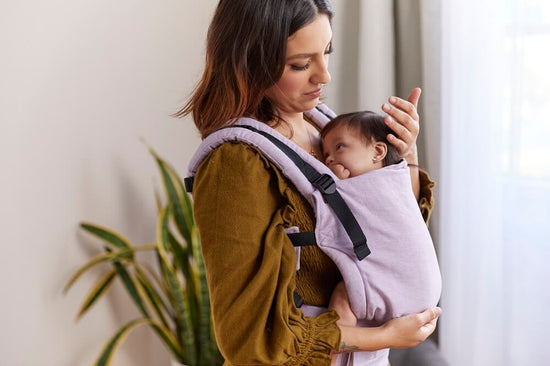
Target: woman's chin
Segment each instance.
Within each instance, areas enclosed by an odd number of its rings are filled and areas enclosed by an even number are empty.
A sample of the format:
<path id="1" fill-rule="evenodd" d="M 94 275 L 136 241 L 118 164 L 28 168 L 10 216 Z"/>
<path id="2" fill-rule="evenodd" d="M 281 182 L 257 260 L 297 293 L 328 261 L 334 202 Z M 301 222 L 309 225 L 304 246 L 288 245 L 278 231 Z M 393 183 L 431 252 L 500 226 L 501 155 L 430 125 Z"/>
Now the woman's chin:
<path id="1" fill-rule="evenodd" d="M 302 103 L 303 107 L 303 111 L 308 111 L 314 108 L 319 104 L 320 98 L 316 97 L 318 98 L 311 98 L 307 100 Z"/>

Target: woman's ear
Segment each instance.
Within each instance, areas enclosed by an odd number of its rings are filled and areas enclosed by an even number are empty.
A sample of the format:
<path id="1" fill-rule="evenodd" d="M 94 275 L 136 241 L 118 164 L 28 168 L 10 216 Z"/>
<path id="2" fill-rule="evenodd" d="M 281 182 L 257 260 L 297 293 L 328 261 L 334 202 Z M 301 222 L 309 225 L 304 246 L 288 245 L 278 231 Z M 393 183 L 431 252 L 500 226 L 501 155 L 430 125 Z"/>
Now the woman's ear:
<path id="1" fill-rule="evenodd" d="M 377 162 L 382 160 L 386 157 L 387 153 L 387 147 L 386 143 L 379 141 L 375 141 L 373 145 L 374 149 L 374 158 Z"/>

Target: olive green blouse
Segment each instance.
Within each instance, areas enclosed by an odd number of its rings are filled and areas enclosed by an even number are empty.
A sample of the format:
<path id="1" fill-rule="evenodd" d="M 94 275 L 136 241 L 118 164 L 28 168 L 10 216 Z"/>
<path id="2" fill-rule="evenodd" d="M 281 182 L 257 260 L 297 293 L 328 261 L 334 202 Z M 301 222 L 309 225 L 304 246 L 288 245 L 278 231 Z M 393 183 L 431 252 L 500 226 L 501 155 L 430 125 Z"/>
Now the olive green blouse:
<path id="1" fill-rule="evenodd" d="M 296 252 L 283 229 L 295 225 L 302 231 L 312 231 L 314 227 L 314 214 L 311 207 L 290 182 L 272 163 L 253 147 L 239 142 L 228 142 L 214 150 L 201 165 L 195 177 L 193 194 L 195 218 L 199 229 L 210 292 L 216 338 L 227 365 L 330 365 L 332 351 L 338 349 L 340 342 L 340 331 L 336 323 L 338 316 L 332 309 L 317 317 L 307 317 L 294 305 L 293 294 L 296 290 L 308 304 L 326 307 L 335 286 L 341 279 L 338 269 L 322 251 L 314 246 L 302 247 L 300 269 L 296 272 Z M 427 221 L 433 202 L 431 190 L 433 183 L 426 174 L 422 172 L 420 209 Z"/>

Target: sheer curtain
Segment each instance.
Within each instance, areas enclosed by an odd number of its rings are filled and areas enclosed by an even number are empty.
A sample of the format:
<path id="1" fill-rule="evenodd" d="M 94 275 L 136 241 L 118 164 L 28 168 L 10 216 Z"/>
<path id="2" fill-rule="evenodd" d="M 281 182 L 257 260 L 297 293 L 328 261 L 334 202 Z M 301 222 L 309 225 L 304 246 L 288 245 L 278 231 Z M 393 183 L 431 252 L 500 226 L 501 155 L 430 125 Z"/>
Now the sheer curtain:
<path id="1" fill-rule="evenodd" d="M 442 70 L 440 216 L 440 254 L 444 285 L 442 304 L 445 311 L 440 323 L 440 343 L 444 354 L 452 365 L 546 365 L 550 356 L 547 333 L 550 328 L 550 294 L 548 282 L 550 278 L 550 164 L 548 160 L 550 153 L 550 79 L 547 68 L 550 63 L 550 4 L 546 1 L 506 0 L 463 0 L 442 2 Z"/>

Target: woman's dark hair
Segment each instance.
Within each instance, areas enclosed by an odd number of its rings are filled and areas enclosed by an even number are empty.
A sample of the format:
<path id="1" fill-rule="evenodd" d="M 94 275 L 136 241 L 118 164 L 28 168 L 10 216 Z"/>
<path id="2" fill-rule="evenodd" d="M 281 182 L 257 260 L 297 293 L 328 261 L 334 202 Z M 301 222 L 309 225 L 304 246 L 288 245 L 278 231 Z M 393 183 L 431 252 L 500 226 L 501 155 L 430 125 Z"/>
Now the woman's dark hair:
<path id="1" fill-rule="evenodd" d="M 335 118 L 326 125 L 321 132 L 321 139 L 323 140 L 330 131 L 339 126 L 345 126 L 352 130 L 356 133 L 360 135 L 366 144 L 370 144 L 373 140 L 375 141 L 384 142 L 387 146 L 387 154 L 383 161 L 383 165 L 386 166 L 398 163 L 402 160 L 396 148 L 388 142 L 387 137 L 388 134 L 393 134 L 393 131 L 388 127 L 384 121 L 384 117 L 371 111 L 364 111 L 360 112 L 354 112 L 341 115 Z"/>
<path id="2" fill-rule="evenodd" d="M 204 73 L 189 101 L 175 116 L 182 117 L 192 113 L 195 123 L 203 138 L 221 127 L 225 126 L 229 120 L 244 116 L 253 117 L 264 122 L 277 121 L 278 113 L 276 108 L 264 95 L 265 91 L 279 80 L 283 73 L 285 65 L 287 40 L 294 33 L 313 21 L 320 12 L 332 19 L 332 9 L 328 0 L 220 0 L 209 28 L 207 37 L 206 62 Z"/>

